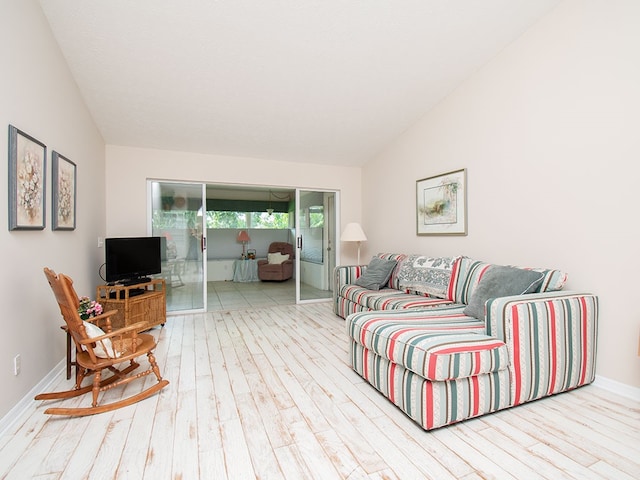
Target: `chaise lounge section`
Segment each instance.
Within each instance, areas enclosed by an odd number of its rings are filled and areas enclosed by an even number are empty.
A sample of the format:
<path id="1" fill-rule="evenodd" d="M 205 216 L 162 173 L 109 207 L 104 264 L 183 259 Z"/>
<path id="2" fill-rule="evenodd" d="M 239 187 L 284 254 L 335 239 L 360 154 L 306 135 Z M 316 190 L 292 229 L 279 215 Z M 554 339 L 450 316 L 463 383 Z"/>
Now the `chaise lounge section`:
<path id="1" fill-rule="evenodd" d="M 598 298 L 593 294 L 562 291 L 567 275 L 557 270 L 523 269 L 493 265 L 463 257 L 449 257 L 444 260 L 415 255 L 380 254 L 375 257 L 396 262 L 386 282 L 378 290 L 365 288 L 355 283 L 367 270 L 368 266 L 339 266 L 335 270 L 334 307 L 336 313 L 346 318 L 352 368 L 424 429 L 429 430 L 572 389 L 593 382 L 595 373 Z M 493 292 L 514 292 L 519 294 L 491 296 Z M 415 265 L 427 266 L 416 274 Z"/>

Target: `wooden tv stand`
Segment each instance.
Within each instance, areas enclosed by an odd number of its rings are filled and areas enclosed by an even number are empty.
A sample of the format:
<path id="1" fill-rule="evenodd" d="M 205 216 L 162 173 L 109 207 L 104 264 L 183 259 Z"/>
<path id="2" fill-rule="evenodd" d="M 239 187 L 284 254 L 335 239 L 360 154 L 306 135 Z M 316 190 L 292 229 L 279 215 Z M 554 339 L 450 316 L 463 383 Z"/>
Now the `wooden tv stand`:
<path id="1" fill-rule="evenodd" d="M 163 325 L 166 321 L 166 288 L 164 279 L 153 279 L 146 282 L 132 285 L 99 285 L 96 290 L 96 301 L 102 304 L 104 311 L 115 310 L 119 312 L 111 317 L 111 323 L 112 329 L 127 327 L 138 322 L 144 322 L 144 326 L 138 330 L 139 332 L 147 330 L 157 325 Z"/>

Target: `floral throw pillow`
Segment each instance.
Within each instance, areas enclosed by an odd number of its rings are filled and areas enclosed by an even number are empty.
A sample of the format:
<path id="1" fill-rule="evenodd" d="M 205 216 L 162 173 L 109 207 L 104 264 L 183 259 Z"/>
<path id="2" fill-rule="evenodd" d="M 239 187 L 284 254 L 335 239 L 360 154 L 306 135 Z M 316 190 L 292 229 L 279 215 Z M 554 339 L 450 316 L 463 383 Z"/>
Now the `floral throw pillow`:
<path id="1" fill-rule="evenodd" d="M 400 289 L 406 291 L 412 291 L 423 295 L 446 299 L 448 294 L 449 285 L 451 278 L 453 268 L 456 261 L 459 257 L 431 257 L 419 255 L 409 255 L 402 263 L 399 270 L 398 279 Z"/>

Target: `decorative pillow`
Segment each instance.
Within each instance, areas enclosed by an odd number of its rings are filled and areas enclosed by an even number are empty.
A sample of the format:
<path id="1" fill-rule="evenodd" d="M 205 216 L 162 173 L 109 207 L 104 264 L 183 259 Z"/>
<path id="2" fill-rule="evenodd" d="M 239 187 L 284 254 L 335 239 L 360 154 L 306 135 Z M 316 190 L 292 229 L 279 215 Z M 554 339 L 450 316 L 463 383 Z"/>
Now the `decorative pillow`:
<path id="1" fill-rule="evenodd" d="M 267 255 L 268 263 L 271 264 L 281 264 L 285 261 L 289 259 L 289 254 L 283 254 L 279 252 L 275 252 L 277 253 L 268 253 Z"/>
<path id="2" fill-rule="evenodd" d="M 464 314 L 484 321 L 485 313 L 485 304 L 488 299 L 516 295 L 521 295 L 536 292 L 540 285 L 544 276 L 543 273 L 511 267 L 494 265 L 488 268 L 483 276 L 474 292 L 468 305 L 464 310 Z"/>
<path id="3" fill-rule="evenodd" d="M 398 278 L 400 290 L 411 292 L 415 292 L 422 295 L 431 296 L 439 298 L 447 298 L 453 267 L 456 261 L 460 257 L 439 257 L 435 258 L 417 255 L 410 255 L 404 260 L 399 268 Z"/>
<path id="4" fill-rule="evenodd" d="M 373 257 L 366 270 L 354 283 L 359 286 L 372 290 L 378 290 L 386 285 L 390 277 L 393 270 L 397 264 L 396 260 L 390 260 Z"/>
<path id="5" fill-rule="evenodd" d="M 398 272 L 402 263 L 407 256 L 406 254 L 392 253 L 386 253 L 382 252 L 375 255 L 375 256 L 384 260 L 395 260 L 397 263 L 396 267 L 393 270 L 387 284 L 389 287 L 394 289 L 399 290 L 398 279 Z"/>
<path id="6" fill-rule="evenodd" d="M 104 358 L 116 358 L 120 356 L 120 353 L 114 350 L 110 339 L 106 339 L 96 342 L 96 346 L 94 349 L 94 353 L 97 357 Z M 89 338 L 95 338 L 106 334 L 105 332 L 97 326 L 87 321 L 83 321 L 86 333 Z"/>
<path id="7" fill-rule="evenodd" d="M 513 266 L 514 268 L 518 268 L 543 273 L 543 279 L 538 288 L 537 292 L 549 292 L 562 290 L 567 281 L 568 277 L 567 273 L 559 270 L 539 268 L 524 267 L 518 266 Z"/>

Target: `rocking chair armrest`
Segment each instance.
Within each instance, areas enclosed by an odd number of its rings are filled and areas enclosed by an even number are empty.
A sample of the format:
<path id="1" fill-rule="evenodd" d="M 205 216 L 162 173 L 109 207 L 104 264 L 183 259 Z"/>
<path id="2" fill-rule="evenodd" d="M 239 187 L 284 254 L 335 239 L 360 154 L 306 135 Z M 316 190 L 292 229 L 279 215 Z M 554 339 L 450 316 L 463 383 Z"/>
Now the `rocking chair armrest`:
<path id="1" fill-rule="evenodd" d="M 103 320 L 112 316 L 118 313 L 118 311 L 116 310 L 110 310 L 108 311 L 96 316 L 88 318 L 86 321 L 90 323 L 96 323 L 96 321 Z"/>
<path id="2" fill-rule="evenodd" d="M 112 331 L 111 330 L 111 324 L 110 317 L 118 313 L 118 310 L 110 310 L 101 314 L 90 318 L 84 321 L 95 324 L 99 327 L 104 329 L 108 332 Z M 103 326 L 104 323 L 104 328 Z"/>
<path id="3" fill-rule="evenodd" d="M 84 339 L 78 342 L 83 345 L 95 343 L 107 339 L 112 339 L 115 337 L 121 337 L 131 332 L 133 338 L 137 337 L 138 330 L 145 327 L 145 322 L 138 322 L 127 327 L 124 327 L 111 332 L 106 333 L 100 336 Z"/>
<path id="4" fill-rule="evenodd" d="M 118 329 L 111 333 L 113 335 L 117 334 L 121 335 L 126 334 L 130 332 L 133 332 L 134 336 L 137 336 L 137 333 L 145 328 L 147 324 L 143 321 L 140 321 L 128 326 L 129 327 L 125 327 Z"/>
<path id="5" fill-rule="evenodd" d="M 117 334 L 121 334 L 120 335 L 132 332 L 137 336 L 139 331 L 140 331 L 146 327 L 146 322 L 137 322 L 133 324 L 128 326 L 129 327 L 123 327 L 111 333 Z"/>

